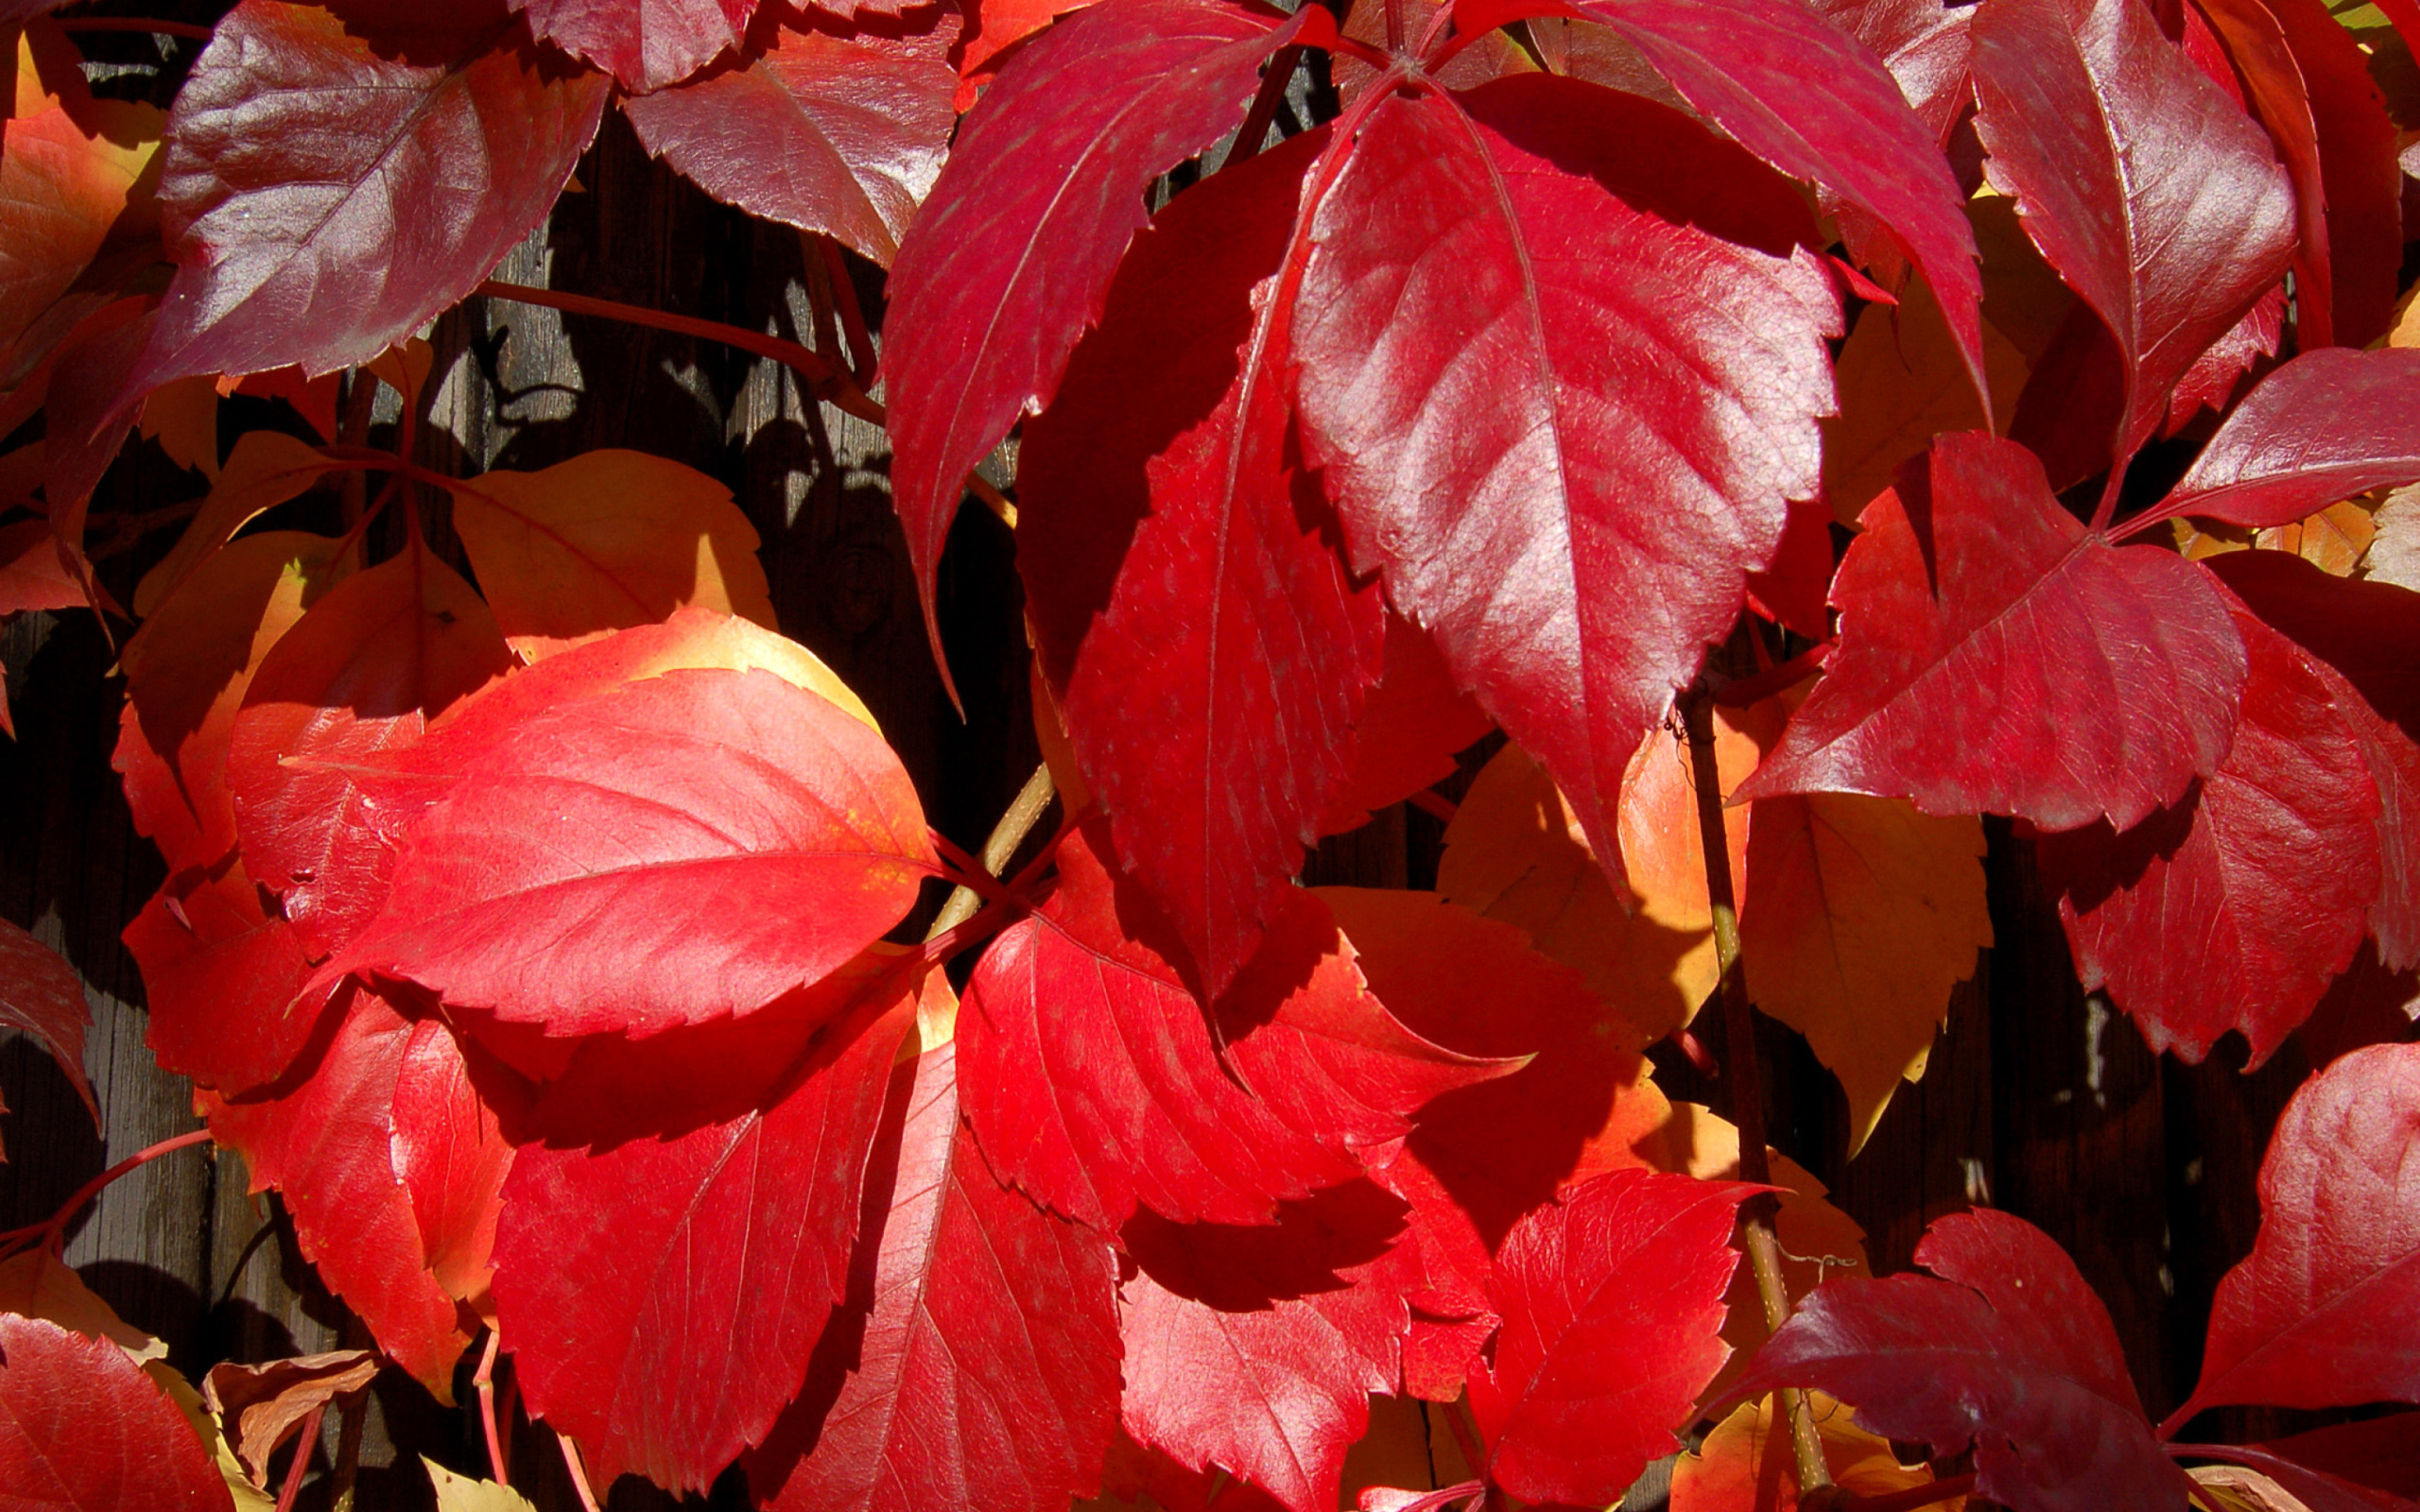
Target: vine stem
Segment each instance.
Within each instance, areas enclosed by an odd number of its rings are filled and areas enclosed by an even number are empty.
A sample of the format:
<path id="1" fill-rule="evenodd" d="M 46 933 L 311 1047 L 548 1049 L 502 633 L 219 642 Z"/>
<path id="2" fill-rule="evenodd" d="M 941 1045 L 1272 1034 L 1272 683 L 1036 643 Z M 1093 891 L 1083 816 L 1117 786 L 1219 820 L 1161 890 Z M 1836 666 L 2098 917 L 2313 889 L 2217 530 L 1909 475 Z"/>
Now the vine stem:
<path id="1" fill-rule="evenodd" d="M 585 1512 L 601 1512 L 600 1504 L 591 1486 L 577 1447 L 570 1438 L 557 1431 L 556 1438 L 576 1493 Z"/>
<path id="2" fill-rule="evenodd" d="M 1046 763 L 1038 765 L 983 844 L 979 858 L 959 857 L 978 864 L 965 868 L 971 876 L 977 868 L 988 877 L 996 878 L 1028 837 L 1056 796 L 1055 786 Z M 933 943 L 975 916 L 983 897 L 976 885 L 962 882 L 949 895 L 926 934 L 926 943 Z"/>
<path id="3" fill-rule="evenodd" d="M 73 1194 L 52 1217 L 40 1224 L 0 1234 L 0 1246 L 38 1236 L 55 1253 L 62 1246 L 65 1228 L 78 1211 L 113 1182 L 153 1160 L 209 1140 L 212 1134 L 206 1127 L 159 1142 L 114 1164 Z"/>
<path id="4" fill-rule="evenodd" d="M 833 363 L 804 345 L 721 322 L 689 318 L 609 300 L 488 279 L 470 291 L 476 296 L 538 305 L 711 340 L 784 364 L 805 379 L 813 396 L 868 422 L 888 428 L 887 408 L 869 395 Z M 1014 505 L 990 481 L 970 471 L 963 485 L 1013 529 L 1016 516 Z"/>
<path id="5" fill-rule="evenodd" d="M 491 1477 L 500 1486 L 510 1486 L 506 1455 L 501 1444 L 495 1406 L 494 1373 L 500 1347 L 500 1332 L 491 1328 L 474 1380 L 491 1468 Z"/>
<path id="6" fill-rule="evenodd" d="M 291 1512 L 306 1474 L 312 1452 L 318 1443 L 325 1408 L 324 1401 L 311 1410 L 295 1439 L 293 1454 L 276 1503 L 276 1512 Z"/>
<path id="7" fill-rule="evenodd" d="M 1738 1131 L 1740 1179 L 1770 1185 L 1761 1069 L 1756 1055 L 1754 1019 L 1741 963 L 1737 910 L 1714 736 L 1712 694 L 1702 683 L 1684 699 L 1683 710 L 1689 747 L 1709 903 L 1717 949 L 1727 1050 L 1727 1071 L 1734 1087 L 1733 1112 Z M 1770 1332 L 1779 1330 L 1791 1312 L 1774 1222 L 1777 1201 L 1762 1193 L 1740 1205 L 1738 1221 Z M 1811 1409 L 1803 1389 L 1786 1388 L 1778 1393 L 1779 1406 L 1789 1419 L 1802 1507 L 1833 1486 Z"/>

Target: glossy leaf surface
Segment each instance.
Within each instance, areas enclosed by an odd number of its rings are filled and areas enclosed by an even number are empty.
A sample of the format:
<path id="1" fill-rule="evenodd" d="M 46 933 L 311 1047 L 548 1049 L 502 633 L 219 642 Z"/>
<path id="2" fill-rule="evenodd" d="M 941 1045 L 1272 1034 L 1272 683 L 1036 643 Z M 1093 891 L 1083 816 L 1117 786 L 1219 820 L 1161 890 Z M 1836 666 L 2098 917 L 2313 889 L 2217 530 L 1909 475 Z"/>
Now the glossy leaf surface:
<path id="1" fill-rule="evenodd" d="M 508 0 L 513 9 L 527 16 L 532 34 L 609 73 L 627 90 L 638 94 L 682 81 L 739 42 L 756 7 L 755 0 Z"/>
<path id="2" fill-rule="evenodd" d="M 210 1457 L 173 1402 L 115 1342 L 80 1335 L 50 1321 L 0 1314 L 0 1499 L 20 1506 L 76 1512 L 105 1512 L 137 1504 L 176 1512 L 232 1512 L 233 1501 Z"/>
<path id="3" fill-rule="evenodd" d="M 2420 478 L 2420 421 L 2413 418 L 2410 396 L 2420 380 L 2420 350 L 2387 348 L 2371 353 L 2327 349 L 2306 352 L 2257 384 L 2211 439 L 2162 506 L 2161 513 L 2192 514 L 2256 528 L 2289 524 L 2350 495 Z"/>

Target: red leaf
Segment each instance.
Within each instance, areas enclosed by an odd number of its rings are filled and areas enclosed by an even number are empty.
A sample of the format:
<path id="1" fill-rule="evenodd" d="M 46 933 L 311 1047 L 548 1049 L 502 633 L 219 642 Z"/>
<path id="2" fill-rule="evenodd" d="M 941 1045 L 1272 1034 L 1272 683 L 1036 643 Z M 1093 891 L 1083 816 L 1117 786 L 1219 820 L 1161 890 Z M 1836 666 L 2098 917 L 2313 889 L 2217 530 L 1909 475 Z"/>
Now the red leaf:
<path id="1" fill-rule="evenodd" d="M 1905 797 L 1935 815 L 2013 813 L 2052 831 L 2108 817 L 2122 830 L 2179 798 L 2193 778 L 2216 771 L 2231 742 L 2246 657 L 2223 598 L 2195 566 L 2161 550 L 2112 548 L 2059 507 L 2031 453 L 1984 435 L 1942 436 L 1926 468 L 1910 463 L 1897 490 L 1870 505 L 1832 591 L 1842 618 L 1840 646 L 1770 759 L 1734 794 L 1735 800 L 1821 790 Z"/>
<path id="2" fill-rule="evenodd" d="M 936 864 L 912 786 L 890 748 L 842 708 L 768 671 L 678 670 L 535 715 L 469 765 L 459 782 L 405 834 L 384 910 L 338 964 L 409 976 L 455 1002 L 562 1036 L 617 1030 L 638 1035 L 747 1012 L 845 963 L 899 919 Z M 694 904 L 702 886 L 716 904 L 702 913 Z"/>
<path id="3" fill-rule="evenodd" d="M 2286 273 L 2295 241 L 2292 188 L 2259 128 L 2178 49 L 2163 39 L 2151 10 L 2136 0 L 1986 0 L 1972 23 L 1972 63 L 1987 171 L 1994 187 L 2018 200 L 2030 234 L 2060 275 L 2094 308 L 2118 343 L 2126 368 L 2126 399 L 2112 439 L 2120 461 L 2133 455 L 2159 424 L 2176 381 Z"/>
<path id="4" fill-rule="evenodd" d="M 234 804 L 246 868 L 254 881 L 281 896 L 281 911 L 307 955 L 321 958 L 345 942 L 374 916 L 384 898 L 391 853 L 362 812 L 371 800 L 340 766 L 419 739 L 428 718 L 509 669 L 512 659 L 494 619 L 470 585 L 414 541 L 403 554 L 338 584 L 270 649 L 251 679 L 230 734 L 226 782 Z"/>
<path id="5" fill-rule="evenodd" d="M 274 912 L 236 858 L 217 869 L 172 875 L 124 931 L 124 940 L 142 971 L 148 1011 L 146 1042 L 164 1069 L 232 1095 L 277 1080 L 304 1046 L 332 995 L 333 982 L 303 995 L 313 969 L 294 929 Z"/>
<path id="6" fill-rule="evenodd" d="M 246 0 L 223 19 L 176 99 L 161 191 L 169 253 L 179 266 L 141 367 L 123 390 L 124 403 L 176 377 L 203 372 L 249 372 L 293 364 L 315 373 L 367 361 L 461 298 L 546 212 L 595 132 L 611 85 L 601 75 L 565 75 L 515 49 L 501 24 L 472 34 L 429 32 L 394 42 L 352 31 L 330 10 L 280 0 Z"/>
<path id="7" fill-rule="evenodd" d="M 1833 406 L 1824 335 L 1840 329 L 1830 274 L 1786 230 L 1806 225 L 1795 192 L 1739 150 L 1667 108 L 1576 81 L 1527 75 L 1460 95 L 1391 96 L 1374 108 L 1340 180 L 1317 209 L 1294 335 L 1306 447 L 1328 472 L 1357 567 L 1385 572 L 1391 602 L 1433 633 L 1449 667 L 1515 741 L 1544 758 L 1611 867 L 1614 800 L 1632 750 L 1739 613 L 1747 573 L 1772 561 L 1791 497 L 1813 497 L 1820 484 L 1818 416 Z M 1736 317 L 1709 325 L 1690 313 L 1708 300 Z"/>
<path id="8" fill-rule="evenodd" d="M 1144 190 L 1167 166 L 1210 146 L 1242 120 L 1268 56 L 1296 37 L 1310 12 L 1282 24 L 1216 0 L 1125 0 L 1077 14 L 1037 38 L 966 119 L 948 160 L 892 270 L 883 369 L 890 395 L 894 500 L 905 527 L 936 653 L 941 645 L 933 608 L 935 574 L 967 472 L 1007 433 L 1021 412 L 1049 404 L 1080 333 L 1099 316 L 1119 259 L 1147 218 Z"/>
<path id="9" fill-rule="evenodd" d="M 1783 172 L 1822 185 L 1891 232 L 1926 273 L 1979 393 L 1984 388 L 1979 309 L 1982 288 L 1972 231 L 1962 210 L 1963 197 L 1939 146 L 1946 124 L 1909 108 L 1917 97 L 1862 44 L 1876 40 L 1844 32 L 1823 6 L 1777 0 L 1579 0 L 1580 12 L 1616 29 L 1666 76 L 1689 105 L 1756 156 Z M 1963 101 L 1964 42 L 1962 36 L 1948 45 L 1960 72 L 1948 111 Z"/>
<path id="10" fill-rule="evenodd" d="M 2184 799 L 2119 835 L 2100 824 L 2044 838 L 2038 850 L 2086 990 L 2102 988 L 2135 1020 L 2150 1046 L 2197 1065 L 2229 1029 L 2243 1033 L 2256 1066 L 2306 1018 L 2358 950 L 2380 882 L 2379 799 L 2350 710 L 2360 702 L 2340 677 L 2245 610 L 2237 613 L 2250 666 L 2235 739 L 2223 764 Z"/>
<path id="11" fill-rule="evenodd" d="M 32 519 L 0 527 L 0 615 L 26 610 L 72 609 L 87 603 L 82 586 L 67 573 L 54 530 L 47 519 Z"/>
<path id="12" fill-rule="evenodd" d="M 215 1139 L 243 1153 L 254 1194 L 274 1187 L 283 1193 L 302 1255 L 319 1268 L 323 1280 L 370 1327 L 381 1349 L 441 1400 L 450 1404 L 454 1367 L 468 1343 L 455 1302 L 428 1267 L 429 1246 L 394 1156 L 398 1090 L 421 1027 L 405 1019 L 387 998 L 356 988 L 326 1047 L 289 1091 L 249 1101 L 201 1095 Z M 424 1032 L 451 1039 L 441 1024 Z"/>
<path id="13" fill-rule="evenodd" d="M 1816 8 L 1881 58 L 1911 108 L 1939 141 L 1945 141 L 1973 94 L 1968 61 L 1972 8 L 1945 4 L 1944 0 L 1816 0 Z"/>
<path id="14" fill-rule="evenodd" d="M 957 116 L 950 106 L 958 77 L 946 58 L 957 26 L 935 12 L 935 25 L 901 37 L 780 27 L 763 48 L 670 88 L 626 99 L 622 108 L 645 146 L 718 199 L 755 215 L 828 234 L 882 266 L 890 265 L 907 226 L 940 172 Z"/>
<path id="15" fill-rule="evenodd" d="M 166 1512 L 233 1512 L 233 1498 L 211 1457 L 172 1400 L 112 1341 L 78 1334 L 47 1320 L 0 1314 L 0 1499 L 15 1506 L 69 1512 L 114 1512 L 136 1505 Z"/>
<path id="16" fill-rule="evenodd" d="M 1651 1460 L 1679 1447 L 1672 1432 L 1694 1418 L 1696 1398 L 1730 1353 L 1720 1338 L 1725 1292 L 1739 1256 L 1729 1246 L 1737 1205 L 1757 1188 L 1658 1173 L 1621 1171 L 1599 1177 L 1521 1220 L 1502 1243 L 1490 1290 L 1503 1321 L 1491 1366 L 1471 1375 L 1471 1410 L 1487 1448 L 1490 1482 L 1527 1501 L 1601 1505 L 1617 1500 Z"/>
<path id="17" fill-rule="evenodd" d="M 611 74 L 633 94 L 663 88 L 684 79 L 740 42 L 756 9 L 755 0 L 507 0 L 511 9 L 526 15 L 532 34 Z"/>
<path id="18" fill-rule="evenodd" d="M 804 1397 L 748 1467 L 752 1488 L 768 1507 L 911 1512 L 941 1506 L 980 1506 L 1005 1512 L 1063 1512 L 1070 1499 L 1094 1495 L 1115 1424 L 1119 1388 L 1115 1261 L 1106 1240 L 1043 1212 L 993 1179 L 959 1115 L 953 1045 L 939 1046 L 894 1078 L 893 1104 L 906 1100 L 892 1171 L 871 1169 L 849 1307 L 819 1344 Z M 791 1422 L 816 1436 L 802 1461 L 783 1438 Z"/>
<path id="19" fill-rule="evenodd" d="M 2420 1430 L 2420 1414 L 2407 1413 L 2324 1427 L 2265 1443 L 2259 1448 L 2322 1473 L 2382 1490 L 2406 1501 L 2420 1501 L 2420 1462 L 2409 1452 L 2415 1430 Z"/>
<path id="20" fill-rule="evenodd" d="M 2420 350 L 2387 348 L 2367 353 L 2331 348 L 2307 352 L 2260 381 L 2216 433 L 2153 517 L 2190 514 L 2256 528 L 2290 524 L 2351 495 L 2420 478 L 2420 414 L 2411 399 L 2420 383 Z"/>
<path id="21" fill-rule="evenodd" d="M 1344 1452 L 1369 1425 L 1368 1395 L 1394 1390 L 1399 1345 L 1409 1314 L 1381 1272 L 1403 1216 L 1403 1205 L 1369 1182 L 1359 1180 L 1285 1206 L 1274 1228 L 1175 1224 L 1139 1212 L 1122 1232 L 1137 1268 L 1122 1289 L 1127 1383 L 1121 1416 L 1128 1433 L 1192 1469 L 1219 1464 L 1268 1492 L 1294 1512 L 1322 1512 L 1337 1505 Z"/>
<path id="22" fill-rule="evenodd" d="M 2287 307 L 2287 286 L 2281 283 L 2265 292 L 2240 320 L 2204 352 L 2178 381 L 2170 398 L 2161 435 L 2173 437 L 2205 408 L 2223 413 L 2244 376 L 2278 352 Z"/>
<path id="23" fill-rule="evenodd" d="M 1355 589 L 1330 539 L 1332 517 L 1316 480 L 1289 462 L 1283 301 L 1276 277 L 1293 225 L 1298 182 L 1325 137 L 1291 141 L 1181 196 L 1136 242 L 1121 267 L 1102 326 L 1078 349 L 1057 401 L 1028 430 L 1020 451 L 1021 568 L 1048 627 L 1064 722 L 1088 786 L 1106 809 L 1121 859 L 1180 933 L 1211 995 L 1224 990 L 1256 948 L 1276 895 L 1299 870 L 1324 813 L 1349 776 L 1353 730 L 1382 667 L 1385 611 L 1375 584 Z"/>
<path id="24" fill-rule="evenodd" d="M 1451 673 L 1429 636 L 1392 611 L 1386 616 L 1381 676 L 1369 694 L 1353 732 L 1349 775 L 1342 790 L 1332 799 L 1321 825 L 1322 833 L 1340 833 L 1366 822 L 1372 811 L 1392 805 L 1455 774 L 1458 754 L 1493 730 L 1493 724 L 1474 699 L 1455 687 Z"/>
<path id="25" fill-rule="evenodd" d="M 1782 1384 L 1812 1385 L 1858 1407 L 1858 1425 L 1893 1438 L 1927 1441 L 1944 1457 L 1974 1445 L 1978 1494 L 2025 1512 L 2085 1512 L 2113 1505 L 2183 1511 L 2190 1482 L 2162 1452 L 2141 1412 L 2109 1314 L 2065 1253 L 2041 1230 L 2013 1216 L 1982 1209 L 1933 1223 L 1913 1258 L 1942 1279 L 1913 1275 L 1828 1283 L 1812 1293 L 1761 1350 L 1731 1396 L 1744 1400 Z"/>
<path id="26" fill-rule="evenodd" d="M 2258 1179 L 2263 1220 L 2252 1254 L 2222 1278 L 2216 1294 L 2200 1384 L 2166 1426 L 2181 1424 L 2204 1407 L 2240 1403 L 2316 1408 L 2386 1400 L 2420 1400 L 2420 1045 L 2381 1045 L 2354 1050 L 2299 1089 L 2280 1119 Z"/>
<path id="27" fill-rule="evenodd" d="M 52 1057 L 100 1125 L 100 1118 L 84 1065 L 85 1036 L 91 1022 L 90 1007 L 76 970 L 57 953 L 16 923 L 0 919 L 0 1026 L 26 1034 Z"/>
<path id="28" fill-rule="evenodd" d="M 1305 893 L 1289 892 L 1265 946 L 1218 1009 L 1234 1077 L 1221 1067 L 1201 1007 L 1170 962 L 1167 926 L 1132 889 L 1115 883 L 1100 857 L 1106 842 L 1098 820 L 1061 845 L 1059 886 L 1036 916 L 1005 931 L 979 961 L 957 1023 L 966 1113 L 995 1173 L 1055 1210 L 1104 1232 L 1117 1228 L 1140 1204 L 1178 1222 L 1268 1224 L 1276 1204 L 1359 1176 L 1361 1151 L 1404 1136 L 1414 1110 L 1439 1092 L 1501 1074 L 1507 1067 L 1443 1051 L 1402 1027 L 1370 993 L 1325 908 Z"/>
<path id="29" fill-rule="evenodd" d="M 893 972 L 838 1028 L 829 1028 L 831 1004 L 806 993 L 796 1013 L 776 1009 L 731 1023 L 678 1031 L 645 1045 L 596 1039 L 533 1114 L 544 1137 L 517 1150 L 496 1241 L 498 1314 L 532 1412 L 579 1439 L 599 1486 L 631 1470 L 673 1490 L 703 1489 L 736 1455 L 762 1439 L 799 1387 L 820 1331 L 844 1295 L 860 1188 L 895 1050 L 911 1020 L 916 983 Z M 709 1096 L 705 1106 L 666 1108 L 666 1090 Z"/>

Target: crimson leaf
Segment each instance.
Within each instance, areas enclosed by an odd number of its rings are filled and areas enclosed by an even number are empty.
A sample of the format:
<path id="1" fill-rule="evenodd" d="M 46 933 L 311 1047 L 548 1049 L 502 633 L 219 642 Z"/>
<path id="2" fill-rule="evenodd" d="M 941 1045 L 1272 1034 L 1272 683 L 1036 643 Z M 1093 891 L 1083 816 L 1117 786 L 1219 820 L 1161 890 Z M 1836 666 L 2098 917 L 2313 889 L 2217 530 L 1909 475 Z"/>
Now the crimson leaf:
<path id="1" fill-rule="evenodd" d="M 177 1406 L 115 1341 L 80 1335 L 48 1320 L 0 1313 L 0 1503 L 63 1512 L 105 1512 L 139 1505 L 169 1512 L 233 1512 L 228 1486 Z"/>
<path id="2" fill-rule="evenodd" d="M 92 1014 L 76 970 L 56 952 L 11 920 L 0 919 L 0 1026 L 26 1033 L 53 1058 L 98 1123 L 99 1116 L 84 1066 L 84 1043 Z"/>
<path id="3" fill-rule="evenodd" d="M 512 9 L 526 15 L 533 34 L 612 74 L 622 86 L 637 94 L 682 81 L 740 41 L 756 8 L 756 0 L 510 0 Z"/>
<path id="4" fill-rule="evenodd" d="M 1374 106 L 1335 186 L 1318 205 L 1293 337 L 1307 451 L 1326 469 L 1357 568 L 1384 573 L 1392 603 L 1431 631 L 1455 675 L 1519 744 L 1543 757 L 1609 865 L 1616 864 L 1612 807 L 1632 751 L 1739 613 L 1748 573 L 1773 560 L 1792 497 L 1812 497 L 1821 481 L 1817 418 L 1834 405 L 1824 337 L 1840 328 L 1829 273 L 1790 233 L 1809 234 L 1794 191 L 1747 155 L 1668 108 L 1573 80 L 1528 75 L 1459 94 L 1393 95 Z M 1729 313 L 1712 323 L 1695 314 L 1709 301 Z"/>
<path id="5" fill-rule="evenodd" d="M 2291 523 L 2347 496 L 2420 478 L 2420 419 L 2410 399 L 2420 379 L 2420 351 L 2393 347 L 2367 353 L 2333 348 L 2307 352 L 2261 380 L 2221 425 L 2154 515 L 2191 514 L 2257 528 Z"/>

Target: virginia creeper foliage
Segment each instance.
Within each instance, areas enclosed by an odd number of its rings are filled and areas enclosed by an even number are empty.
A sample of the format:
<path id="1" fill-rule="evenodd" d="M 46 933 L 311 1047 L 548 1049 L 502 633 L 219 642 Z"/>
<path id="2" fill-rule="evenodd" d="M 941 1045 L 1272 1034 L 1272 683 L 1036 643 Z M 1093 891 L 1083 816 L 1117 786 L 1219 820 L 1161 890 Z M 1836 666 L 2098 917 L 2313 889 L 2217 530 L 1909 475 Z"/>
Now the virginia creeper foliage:
<path id="1" fill-rule="evenodd" d="M 1691 1512 L 1759 1505 L 1794 1435 L 1800 1497 L 1984 1498 L 2028 1512 L 2187 1506 L 2189 1460 L 2233 1460 L 2323 1512 L 2411 1510 L 2420 1488 L 2367 1423 L 2260 1446 L 2178 1444 L 2203 1408 L 2420 1402 L 2420 1045 L 2366 1043 L 2303 1085 L 2267 1148 L 2257 1244 L 2219 1287 L 2200 1385 L 2165 1423 L 2147 1418 L 2104 1304 L 2048 1234 L 1988 1207 L 1935 1222 L 1906 1276 L 1868 1277 L 1858 1233 L 1803 1168 L 1655 1084 L 1649 1054 L 1720 997 L 1735 1080 L 1756 1087 L 1749 1002 L 1794 1028 L 1844 1089 L 1853 1154 L 1910 1079 L 1992 935 L 1986 846 L 2029 848 L 2089 988 L 2178 1057 L 2275 1053 L 2367 952 L 2383 976 L 2420 965 L 2420 594 L 2320 539 L 2384 540 L 2377 492 L 2420 481 L 2420 323 L 2398 306 L 2410 100 L 2319 0 L 1342 0 L 1283 10 L 1253 0 L 240 0 L 216 18 L 166 112 L 96 93 L 49 0 L 6 0 L 14 84 L 0 131 L 0 615 L 91 609 L 125 633 L 115 771 L 167 878 L 125 933 L 148 994 L 149 1044 L 391 1364 L 446 1400 L 475 1345 L 603 1493 L 623 1474 L 699 1493 L 734 1469 L 767 1508 L 1335 1507 L 1376 1397 L 1438 1403 L 1471 1478 L 1444 1488 L 1357 1486 L 1364 1508 L 1608 1504 L 1703 1420 L 1672 1495 Z M 425 463 L 430 327 L 548 216 L 611 112 L 705 194 L 802 232 L 822 301 L 802 340 L 677 324 L 788 364 L 816 397 L 889 429 L 892 498 L 936 656 L 942 556 L 970 493 L 1012 524 L 1054 817 L 1015 810 L 985 861 L 951 843 L 859 696 L 779 627 L 754 525 L 714 478 L 630 450 L 458 477 Z M 355 1355 L 186 1386 L 54 1260 L 69 1214 L 1 1242 L 0 1502 L 225 1507 L 263 1493 L 271 1452 L 376 1366 Z M 1300 886 L 1310 848 L 1407 798 L 1450 816 L 1435 892 Z M 32 934 L 0 924 L 0 1018 L 57 1057 L 88 1103 L 79 983 Z M 191 507 L 98 527 L 95 488 L 138 445 L 201 474 Z M 218 442 L 222 396 L 284 400 L 292 422 Z M 114 593 L 102 562 L 172 520 L 182 535 Z M 510 1497 L 430 1467 L 446 1506 Z M 1884 1435 L 1971 1469 L 1903 1467 Z"/>

